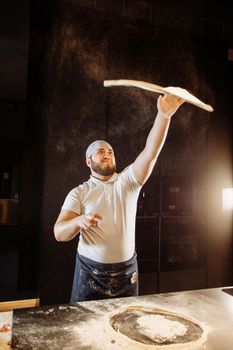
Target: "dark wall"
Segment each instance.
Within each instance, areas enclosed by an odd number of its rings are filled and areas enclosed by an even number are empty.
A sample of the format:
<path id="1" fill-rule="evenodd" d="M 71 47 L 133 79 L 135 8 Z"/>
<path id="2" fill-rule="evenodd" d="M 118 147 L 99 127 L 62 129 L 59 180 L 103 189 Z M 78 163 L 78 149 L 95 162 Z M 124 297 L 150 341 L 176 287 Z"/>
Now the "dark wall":
<path id="1" fill-rule="evenodd" d="M 227 52 L 229 45 L 233 45 L 232 15 L 223 1 L 148 1 L 86 1 L 62 0 L 58 1 L 31 1 L 31 12 L 28 78 L 27 115 L 25 124 L 22 169 L 21 242 L 22 257 L 20 271 L 21 289 L 40 288 L 41 303 L 45 304 L 69 301 L 77 242 L 59 243 L 54 240 L 53 226 L 67 192 L 89 176 L 84 157 L 86 146 L 97 138 L 106 138 L 114 146 L 119 171 L 132 162 L 142 149 L 155 116 L 157 95 L 134 88 L 103 88 L 103 80 L 120 78 L 142 80 L 165 86 L 174 85 L 188 89 L 198 97 L 216 109 L 212 114 L 187 104 L 183 105 L 173 119 L 167 140 L 153 173 L 145 188 L 147 199 L 147 210 L 156 220 L 150 227 L 157 226 L 157 216 L 161 216 L 162 224 L 166 227 L 163 215 L 171 215 L 162 208 L 167 205 L 163 195 L 163 186 L 172 179 L 186 183 L 196 181 L 200 184 L 202 213 L 207 229 L 208 240 L 206 286 L 226 285 L 232 283 L 232 231 L 229 215 L 223 215 L 220 205 L 221 187 L 231 187 L 232 140 L 230 134 L 232 110 L 232 62 L 227 61 Z"/>
<path id="2" fill-rule="evenodd" d="M 143 147 L 149 130 L 156 114 L 156 95 L 132 88 L 103 88 L 103 80 L 124 78 L 149 81 L 165 86 L 172 85 L 187 88 L 197 96 L 215 107 L 216 111 L 212 115 L 191 105 L 184 105 L 174 117 L 166 144 L 154 173 L 149 181 L 152 187 L 157 173 L 163 177 L 176 176 L 189 178 L 194 176 L 204 178 L 206 185 L 208 174 L 208 137 L 211 125 L 223 102 L 218 101 L 216 86 L 219 81 L 225 81 L 226 76 L 213 78 L 213 71 L 220 67 L 225 59 L 225 47 L 216 41 L 202 37 L 195 28 L 205 8 L 194 3 L 192 8 L 185 7 L 186 14 L 173 11 L 171 2 L 167 7 L 162 3 L 158 3 L 151 13 L 149 6 L 143 7 L 142 16 L 148 16 L 148 22 L 129 11 L 129 6 L 124 9 L 128 17 L 119 16 L 119 9 L 116 4 L 111 8 L 116 10 L 109 15 L 109 7 L 104 13 L 95 6 L 84 6 L 82 2 L 70 1 L 51 2 L 49 7 L 41 3 L 32 6 L 31 36 L 31 65 L 33 69 L 30 81 L 32 88 L 30 94 L 32 114 L 42 120 L 44 126 L 43 181 L 41 241 L 40 279 L 41 299 L 43 304 L 68 300 L 71 286 L 76 246 L 76 240 L 64 244 L 55 242 L 53 234 L 53 226 L 67 192 L 87 178 L 88 174 L 84 161 L 84 153 L 88 144 L 97 138 L 107 138 L 116 150 L 118 171 L 132 162 Z M 217 141 L 212 139 L 211 147 L 215 150 Z M 229 96 L 224 96 L 222 100 L 227 101 Z M 130 15 L 137 19 L 132 22 Z M 213 59 L 210 64 L 210 55 Z"/>
<path id="3" fill-rule="evenodd" d="M 22 232 L 20 232 L 21 186 L 22 180 L 21 176 L 24 150 L 24 133 L 27 93 L 28 46 L 29 36 L 29 0 L 23 0 L 17 4 L 15 0 L 0 3 L 0 116 L 1 120 L 0 129 L 0 237 L 1 241 L 0 246 L 0 299 L 9 300 L 18 288 L 20 257 Z M 28 274 L 28 280 L 30 280 L 30 274 Z M 35 255 L 36 249 L 33 250 Z"/>

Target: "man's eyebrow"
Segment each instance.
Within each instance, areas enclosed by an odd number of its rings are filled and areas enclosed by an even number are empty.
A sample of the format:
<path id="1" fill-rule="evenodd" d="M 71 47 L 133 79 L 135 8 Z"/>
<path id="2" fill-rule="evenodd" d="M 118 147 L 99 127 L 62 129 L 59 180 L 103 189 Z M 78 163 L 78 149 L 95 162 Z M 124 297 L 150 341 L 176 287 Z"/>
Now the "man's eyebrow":
<path id="1" fill-rule="evenodd" d="M 106 149 L 104 148 L 100 148 L 96 149 L 96 151 L 101 151 Z M 108 152 L 109 151 L 113 152 L 113 149 L 112 148 L 108 148 Z"/>

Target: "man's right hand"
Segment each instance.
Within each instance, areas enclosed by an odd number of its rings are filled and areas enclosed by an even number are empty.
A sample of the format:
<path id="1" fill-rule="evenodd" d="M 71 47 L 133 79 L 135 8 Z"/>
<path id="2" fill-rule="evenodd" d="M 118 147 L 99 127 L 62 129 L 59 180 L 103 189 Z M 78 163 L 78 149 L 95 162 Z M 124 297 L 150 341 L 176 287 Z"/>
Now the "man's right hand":
<path id="1" fill-rule="evenodd" d="M 90 228 L 91 226 L 95 226 L 99 227 L 102 220 L 103 220 L 102 216 L 97 213 L 93 213 L 95 214 L 87 214 L 81 215 L 76 218 L 76 222 L 80 229 L 86 230 Z"/>
<path id="2" fill-rule="evenodd" d="M 56 240 L 61 241 L 68 241 L 72 239 L 79 234 L 80 230 L 84 231 L 88 229 L 92 226 L 99 226 L 102 220 L 103 219 L 101 215 L 97 213 L 94 213 L 79 215 L 73 212 L 65 210 L 62 210 L 59 215 L 54 227 L 54 232 Z"/>

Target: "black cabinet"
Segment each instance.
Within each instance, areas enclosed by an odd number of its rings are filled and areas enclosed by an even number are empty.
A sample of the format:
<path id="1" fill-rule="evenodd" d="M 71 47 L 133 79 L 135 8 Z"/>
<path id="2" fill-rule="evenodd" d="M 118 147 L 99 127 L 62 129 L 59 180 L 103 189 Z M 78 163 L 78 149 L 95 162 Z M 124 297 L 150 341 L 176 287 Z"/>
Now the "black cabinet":
<path id="1" fill-rule="evenodd" d="M 204 218 L 190 217 L 161 217 L 160 244 L 160 270 L 163 271 L 177 270 L 192 269 L 205 268 L 205 262 L 206 240 L 207 225 Z"/>
<path id="2" fill-rule="evenodd" d="M 139 198 L 136 225 L 136 247 L 138 258 L 140 285 L 140 294 L 147 294 L 161 292 L 165 292 L 204 288 L 206 287 L 206 269 L 207 235 L 208 225 L 207 221 L 204 186 L 205 182 L 203 178 L 191 176 L 181 177 L 161 176 L 160 186 L 156 186 L 149 182 L 149 187 L 143 187 Z"/>
<path id="3" fill-rule="evenodd" d="M 165 217 L 157 215 L 153 217 L 137 217 L 136 224 L 136 248 L 138 260 L 139 274 L 139 294 L 146 294 L 204 288 L 206 287 L 206 255 L 207 233 L 207 224 L 204 217 L 197 217 L 179 216 Z"/>
<path id="4" fill-rule="evenodd" d="M 149 294 L 157 292 L 157 276 L 159 261 L 159 224 L 158 215 L 153 217 L 138 217 L 136 221 L 136 250 L 138 259 L 139 277 L 139 294 Z"/>
<path id="5" fill-rule="evenodd" d="M 207 223 L 205 217 L 196 217 L 181 216 L 177 217 L 161 217 L 160 234 L 160 255 L 159 288 L 159 292 L 168 292 L 185 290 L 190 289 L 200 289 L 206 287 L 206 251 L 207 229 Z"/>
<path id="6" fill-rule="evenodd" d="M 207 198 L 205 188 L 205 179 L 197 176 L 178 176 L 180 177 L 172 176 L 163 176 L 161 183 L 162 189 L 161 204 L 162 206 L 161 211 L 163 215 L 172 216 L 187 215 L 202 216 L 206 212 L 207 204 Z"/>

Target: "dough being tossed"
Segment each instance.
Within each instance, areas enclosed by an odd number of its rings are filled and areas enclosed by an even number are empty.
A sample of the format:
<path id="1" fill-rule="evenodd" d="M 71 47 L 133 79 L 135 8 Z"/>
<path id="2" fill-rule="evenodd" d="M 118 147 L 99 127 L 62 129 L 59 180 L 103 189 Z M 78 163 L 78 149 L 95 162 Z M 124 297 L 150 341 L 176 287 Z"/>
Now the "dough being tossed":
<path id="1" fill-rule="evenodd" d="M 168 93 L 177 97 L 182 98 L 186 102 L 194 105 L 209 112 L 213 112 L 213 107 L 203 102 L 190 93 L 185 89 L 178 87 L 168 86 L 170 87 L 164 87 L 142 81 L 124 79 L 120 79 L 118 80 L 106 80 L 104 81 L 104 85 L 105 87 L 116 86 L 128 86 L 135 87 L 150 91 L 164 94 Z"/>

